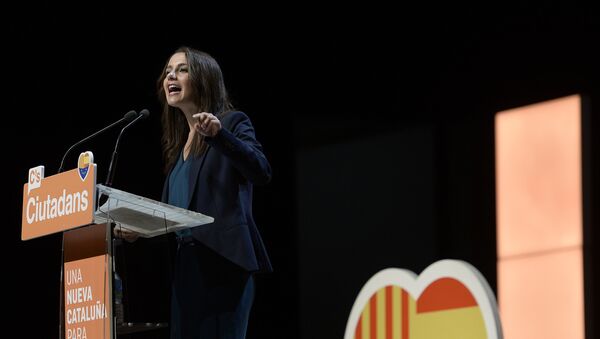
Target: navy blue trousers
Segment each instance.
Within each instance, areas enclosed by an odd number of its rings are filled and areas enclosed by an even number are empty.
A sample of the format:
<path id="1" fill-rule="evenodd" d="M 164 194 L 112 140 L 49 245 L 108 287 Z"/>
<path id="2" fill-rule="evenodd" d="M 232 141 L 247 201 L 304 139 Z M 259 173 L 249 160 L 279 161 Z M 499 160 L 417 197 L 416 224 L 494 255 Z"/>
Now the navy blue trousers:
<path id="1" fill-rule="evenodd" d="M 251 274 L 219 255 L 202 244 L 188 238 L 178 242 L 174 266 L 171 303 L 171 339 L 245 339 L 250 312 L 254 298 L 254 282 Z"/>

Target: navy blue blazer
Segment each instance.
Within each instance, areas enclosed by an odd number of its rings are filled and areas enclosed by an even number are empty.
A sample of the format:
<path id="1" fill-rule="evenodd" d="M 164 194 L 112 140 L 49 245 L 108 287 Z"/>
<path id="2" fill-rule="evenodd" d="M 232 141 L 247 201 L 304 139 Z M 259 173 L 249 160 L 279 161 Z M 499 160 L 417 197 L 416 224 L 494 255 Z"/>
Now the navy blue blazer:
<path id="1" fill-rule="evenodd" d="M 261 144 L 256 140 L 254 129 L 248 116 L 242 112 L 232 110 L 220 118 L 222 128 L 213 138 L 205 137 L 208 148 L 199 158 L 193 157 L 187 159 L 192 162 L 189 180 L 190 198 L 187 209 L 213 217 L 215 222 L 192 228 L 192 236 L 197 240 L 239 266 L 250 272 L 271 272 L 272 268 L 268 255 L 252 215 L 252 200 L 253 184 L 267 184 L 271 179 L 271 167 L 262 150 Z M 163 187 L 162 201 L 167 203 L 169 189 L 168 185 L 171 169 Z"/>

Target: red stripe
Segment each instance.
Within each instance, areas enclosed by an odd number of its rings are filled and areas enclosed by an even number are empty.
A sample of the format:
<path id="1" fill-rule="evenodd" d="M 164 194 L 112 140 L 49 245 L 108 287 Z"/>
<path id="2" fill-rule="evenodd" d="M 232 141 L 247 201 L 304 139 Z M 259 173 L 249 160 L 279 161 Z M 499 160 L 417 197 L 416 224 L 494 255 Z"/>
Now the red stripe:
<path id="1" fill-rule="evenodd" d="M 386 307 L 386 339 L 392 339 L 392 326 L 393 322 L 392 313 L 392 286 L 386 286 L 385 293 Z"/>
<path id="2" fill-rule="evenodd" d="M 362 339 L 362 314 L 359 318 L 358 323 L 356 329 L 355 335 L 355 339 Z"/>
<path id="3" fill-rule="evenodd" d="M 440 278 L 429 285 L 422 293 L 417 302 L 417 313 L 437 311 L 477 306 L 477 303 L 470 291 L 460 282 L 453 278 Z"/>
<path id="4" fill-rule="evenodd" d="M 408 300 L 409 296 L 407 292 L 403 289 L 402 290 L 402 323 L 402 339 L 409 339 L 409 313 Z"/>
<path id="5" fill-rule="evenodd" d="M 371 297 L 370 304 L 370 338 L 375 339 L 377 338 L 377 303 L 376 294 L 375 294 Z"/>

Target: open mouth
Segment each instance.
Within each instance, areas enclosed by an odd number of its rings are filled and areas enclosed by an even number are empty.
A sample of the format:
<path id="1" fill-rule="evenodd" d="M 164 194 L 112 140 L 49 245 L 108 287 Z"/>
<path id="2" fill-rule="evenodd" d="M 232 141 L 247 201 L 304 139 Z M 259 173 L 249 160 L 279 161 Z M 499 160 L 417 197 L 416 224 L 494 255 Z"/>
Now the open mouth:
<path id="1" fill-rule="evenodd" d="M 181 87 L 177 85 L 171 84 L 172 85 L 168 85 L 168 93 L 171 94 L 176 94 L 181 92 Z"/>

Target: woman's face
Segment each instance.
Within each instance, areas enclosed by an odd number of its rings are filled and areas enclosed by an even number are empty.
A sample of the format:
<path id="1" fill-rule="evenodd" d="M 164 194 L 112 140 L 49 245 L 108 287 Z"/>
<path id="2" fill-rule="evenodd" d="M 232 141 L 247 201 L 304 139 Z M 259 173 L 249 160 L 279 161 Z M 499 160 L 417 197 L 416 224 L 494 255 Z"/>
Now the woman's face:
<path id="1" fill-rule="evenodd" d="M 166 69 L 166 75 L 163 81 L 163 86 L 168 105 L 179 108 L 183 110 L 186 108 L 193 108 L 193 96 L 191 82 L 189 76 L 189 65 L 188 67 L 186 56 L 184 52 L 179 52 L 172 55 Z"/>

